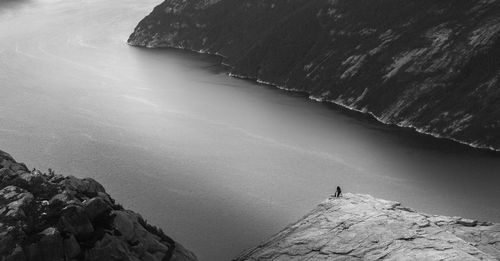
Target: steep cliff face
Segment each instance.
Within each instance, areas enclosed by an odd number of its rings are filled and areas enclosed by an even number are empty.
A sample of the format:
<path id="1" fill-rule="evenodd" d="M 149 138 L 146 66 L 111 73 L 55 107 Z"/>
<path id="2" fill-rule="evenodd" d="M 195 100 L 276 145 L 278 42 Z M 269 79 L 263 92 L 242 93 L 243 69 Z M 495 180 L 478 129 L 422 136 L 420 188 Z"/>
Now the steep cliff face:
<path id="1" fill-rule="evenodd" d="M 500 149 L 500 58 L 500 0 L 408 0 L 216 0 L 208 1 L 166 0 L 141 21 L 128 40 L 131 45 L 151 47 L 173 47 L 223 55 L 233 75 L 257 80 L 290 90 L 307 92 L 316 100 L 333 102 L 352 109 L 368 113 L 385 123 L 414 128 L 421 132 L 457 140 L 478 147 Z"/>
<path id="2" fill-rule="evenodd" d="M 103 261 L 113 260 L 184 261 L 197 261 L 195 255 L 167 236 L 159 229 L 149 224 L 138 214 L 122 208 L 106 193 L 102 185 L 91 179 L 80 179 L 70 176 L 66 177 L 52 173 L 43 173 L 37 170 L 29 171 L 23 163 L 18 163 L 9 155 L 0 150 L 0 260 L 11 261 L 39 261 L 90 260 Z"/>
<path id="3" fill-rule="evenodd" d="M 456 217 L 434 216 L 419 213 L 402 206 L 398 203 L 374 198 L 366 195 L 348 194 L 341 198 L 331 198 L 322 203 L 315 209 L 296 223 L 291 225 L 267 241 L 255 248 L 245 252 L 235 259 L 236 261 L 263 260 L 311 260 L 465 260 L 500 260 L 500 224 L 485 223 Z"/>

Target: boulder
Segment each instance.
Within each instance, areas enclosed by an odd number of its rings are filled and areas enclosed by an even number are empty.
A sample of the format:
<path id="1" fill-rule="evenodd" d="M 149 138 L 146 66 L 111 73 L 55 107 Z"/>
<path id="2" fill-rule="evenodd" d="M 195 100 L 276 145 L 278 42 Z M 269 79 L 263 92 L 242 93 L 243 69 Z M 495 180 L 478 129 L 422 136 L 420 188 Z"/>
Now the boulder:
<path id="1" fill-rule="evenodd" d="M 478 221 L 476 220 L 461 218 L 458 221 L 457 219 L 457 224 L 464 225 L 462 226 L 475 227 L 478 223 Z"/>
<path id="2" fill-rule="evenodd" d="M 15 228 L 10 226 L 0 230 L 0 256 L 10 253 L 11 250 L 15 247 L 16 243 Z M 0 228 L 4 225 L 0 223 Z"/>
<path id="3" fill-rule="evenodd" d="M 5 152 L 0 150 L 0 159 L 5 159 L 11 161 L 15 161 L 11 155 Z"/>
<path id="4" fill-rule="evenodd" d="M 175 247 L 174 245 L 170 245 L 166 242 L 161 242 L 160 238 L 149 231 L 139 222 L 139 215 L 130 211 L 113 211 L 114 218 L 113 223 L 113 228 L 120 233 L 119 238 L 128 242 L 132 242 L 135 247 L 131 248 L 136 255 L 141 256 L 146 252 L 148 252 L 152 254 L 165 255 L 171 247 Z"/>
<path id="5" fill-rule="evenodd" d="M 124 239 L 125 240 L 132 240 L 135 236 L 135 218 L 132 213 L 130 213 L 126 211 L 113 211 L 112 213 L 114 217 L 113 224 L 113 228 L 120 233 L 120 237 Z"/>
<path id="6" fill-rule="evenodd" d="M 105 190 L 103 186 L 99 183 L 93 179 L 89 178 L 79 179 L 73 176 L 68 176 L 68 177 L 60 183 L 67 189 L 79 192 L 92 197 L 97 195 L 97 193 L 101 192 L 105 193 Z"/>
<path id="7" fill-rule="evenodd" d="M 74 196 L 74 194 L 67 190 L 64 191 L 54 196 L 49 200 L 49 204 L 52 205 L 57 204 L 59 203 L 56 202 L 60 202 L 59 204 L 67 205 L 75 204 L 76 205 L 82 205 L 82 202 Z"/>
<path id="8" fill-rule="evenodd" d="M 25 164 L 23 163 L 18 163 L 16 162 L 10 165 L 10 169 L 16 172 L 18 171 L 22 171 L 27 172 L 29 171 Z"/>
<path id="9" fill-rule="evenodd" d="M 0 161 L 0 167 L 3 169 L 10 169 L 10 165 L 12 164 L 12 161 L 4 158 L 3 157 Z"/>
<path id="10" fill-rule="evenodd" d="M 139 261 L 140 259 L 136 257 L 128 250 L 128 246 L 125 242 L 121 240 L 116 237 L 109 234 L 105 234 L 102 239 L 96 242 L 93 248 L 88 250 L 85 254 L 85 260 L 88 261 Z"/>
<path id="11" fill-rule="evenodd" d="M 86 213 L 83 207 L 75 205 L 69 205 L 62 209 L 61 214 L 59 221 L 59 226 L 61 229 L 61 231 L 70 233 L 74 235 L 78 238 L 85 238 L 91 235 L 94 230 L 93 226 L 86 214 Z"/>
<path id="12" fill-rule="evenodd" d="M 153 261 L 162 260 L 163 257 L 162 256 L 154 255 L 149 253 L 145 253 L 142 257 L 141 260 L 144 261 Z"/>
<path id="13" fill-rule="evenodd" d="M 45 182 L 45 178 L 43 174 L 40 171 L 36 170 L 34 172 L 30 172 L 24 171 L 20 174 L 19 175 L 19 179 L 24 181 L 25 182 L 30 186 L 38 185 L 46 183 Z"/>
<path id="14" fill-rule="evenodd" d="M 90 220 L 93 220 L 104 215 L 107 215 L 112 209 L 110 205 L 103 199 L 99 197 L 94 197 L 94 198 L 87 200 L 83 202 L 83 205 L 88 216 Z"/>
<path id="15" fill-rule="evenodd" d="M 21 246 L 17 245 L 18 246 L 15 246 L 10 255 L 6 258 L 5 257 L 5 261 L 23 261 L 27 260 L 27 258 Z"/>
<path id="16" fill-rule="evenodd" d="M 34 199 L 33 195 L 25 190 L 15 186 L 8 186 L 0 190 L 0 217 L 4 217 L 14 219 L 20 219 L 25 218 L 25 213 L 23 208 L 30 203 Z"/>
<path id="17" fill-rule="evenodd" d="M 27 172 L 23 170 L 19 170 L 20 173 L 17 178 L 15 182 L 24 188 L 28 190 L 33 194 L 41 198 L 45 199 L 49 199 L 58 193 L 58 188 L 56 184 L 51 183 L 46 180 L 49 177 L 37 170 L 31 172 Z"/>
<path id="18" fill-rule="evenodd" d="M 11 161 L 6 159 L 2 159 L 0 162 L 0 181 L 6 181 L 11 179 L 15 176 L 15 172 L 10 169 L 10 165 L 13 163 Z"/>
<path id="19" fill-rule="evenodd" d="M 64 250 L 63 239 L 58 230 L 54 227 L 50 227 L 39 233 L 40 238 L 38 242 L 31 244 L 24 249 L 26 254 L 29 261 L 65 261 L 65 254 Z"/>
<path id="20" fill-rule="evenodd" d="M 48 181 L 52 182 L 53 183 L 58 184 L 62 182 L 62 181 L 66 179 L 66 177 L 60 174 L 54 174 L 48 177 Z"/>
<path id="21" fill-rule="evenodd" d="M 104 201 L 110 205 L 114 205 L 114 201 L 107 193 L 103 192 L 98 192 L 97 195 L 97 197 L 99 197 L 103 199 Z"/>
<path id="22" fill-rule="evenodd" d="M 64 239 L 63 242 L 64 249 L 65 255 L 69 259 L 77 257 L 81 252 L 81 248 L 79 244 L 74 235 L 70 235 L 69 237 Z"/>

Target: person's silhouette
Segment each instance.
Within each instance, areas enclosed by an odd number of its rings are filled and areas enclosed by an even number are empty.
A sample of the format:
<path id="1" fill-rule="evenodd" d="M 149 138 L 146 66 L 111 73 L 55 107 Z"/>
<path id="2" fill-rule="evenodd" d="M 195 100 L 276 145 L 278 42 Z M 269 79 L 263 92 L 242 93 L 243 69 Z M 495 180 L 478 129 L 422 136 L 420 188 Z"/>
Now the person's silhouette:
<path id="1" fill-rule="evenodd" d="M 340 187 L 338 186 L 337 185 L 336 191 L 334 195 L 334 197 L 341 197 L 342 196 L 342 192 Z"/>

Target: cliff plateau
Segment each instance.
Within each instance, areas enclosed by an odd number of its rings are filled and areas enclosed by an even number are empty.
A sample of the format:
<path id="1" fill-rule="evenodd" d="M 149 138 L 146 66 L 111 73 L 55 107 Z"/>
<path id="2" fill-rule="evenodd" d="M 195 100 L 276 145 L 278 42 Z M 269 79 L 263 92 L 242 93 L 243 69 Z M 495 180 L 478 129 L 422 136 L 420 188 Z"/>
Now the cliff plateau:
<path id="1" fill-rule="evenodd" d="M 139 214 L 124 209 L 109 196 L 102 185 L 90 178 L 81 179 L 71 176 L 63 176 L 52 172 L 44 173 L 34 169 L 30 172 L 25 164 L 16 162 L 9 154 L 0 151 L 0 261 L 64 261 L 68 260 L 123 261 L 197 261 L 195 255 L 178 243 L 164 234 L 162 230 L 147 223 Z"/>
<path id="2" fill-rule="evenodd" d="M 241 254 L 235 261 L 266 260 L 280 261 L 309 260 L 458 260 L 500 260 L 500 224 L 489 223 L 455 217 L 437 216 L 419 213 L 396 202 L 377 199 L 367 195 L 347 194 L 343 197 L 337 198 L 332 197 L 322 203 L 315 209 L 297 222 L 289 226 L 262 244 Z"/>
<path id="3" fill-rule="evenodd" d="M 288 90 L 308 93 L 312 99 L 335 103 L 350 109 L 370 114 L 383 123 L 413 128 L 420 132 L 465 143 L 472 146 L 500 150 L 500 44 L 500 0 L 407 0 L 228 0 L 165 0 L 138 24 L 128 41 L 132 45 L 150 47 L 171 47 L 221 55 L 233 76 L 252 79 Z"/>

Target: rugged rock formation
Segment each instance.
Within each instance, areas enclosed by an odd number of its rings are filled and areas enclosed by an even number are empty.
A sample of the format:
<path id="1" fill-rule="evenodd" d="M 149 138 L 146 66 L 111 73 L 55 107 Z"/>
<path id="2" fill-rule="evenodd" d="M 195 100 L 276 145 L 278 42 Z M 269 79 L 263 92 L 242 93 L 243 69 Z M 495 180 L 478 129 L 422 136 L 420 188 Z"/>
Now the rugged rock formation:
<path id="1" fill-rule="evenodd" d="M 400 203 L 377 199 L 367 195 L 348 194 L 340 198 L 330 198 L 296 223 L 289 226 L 266 242 L 234 259 L 238 261 L 249 260 L 361 260 L 500 260 L 500 225 L 455 217 L 435 216 L 423 214 L 402 206 Z"/>
<path id="2" fill-rule="evenodd" d="M 67 177 L 55 174 L 50 170 L 48 174 L 35 170 L 31 171 L 22 163 L 18 163 L 8 154 L 0 151 L 0 261 L 19 261 L 95 260 L 104 261 L 113 260 L 128 261 L 140 260 L 155 261 L 196 261 L 195 255 L 167 236 L 159 229 L 148 224 L 140 215 L 129 210 L 125 210 L 108 195 L 102 185 L 90 178 L 80 179 L 71 176 Z"/>
<path id="3" fill-rule="evenodd" d="M 232 75 L 253 79 L 289 90 L 307 92 L 315 100 L 332 102 L 357 111 L 369 113 L 382 122 L 415 129 L 435 136 L 449 138 L 477 147 L 500 150 L 500 58 L 500 0 L 407 0 L 210 0 L 166 0 L 141 21 L 128 40 L 131 45 L 151 47 L 174 47 L 221 55 L 230 67 Z"/>

